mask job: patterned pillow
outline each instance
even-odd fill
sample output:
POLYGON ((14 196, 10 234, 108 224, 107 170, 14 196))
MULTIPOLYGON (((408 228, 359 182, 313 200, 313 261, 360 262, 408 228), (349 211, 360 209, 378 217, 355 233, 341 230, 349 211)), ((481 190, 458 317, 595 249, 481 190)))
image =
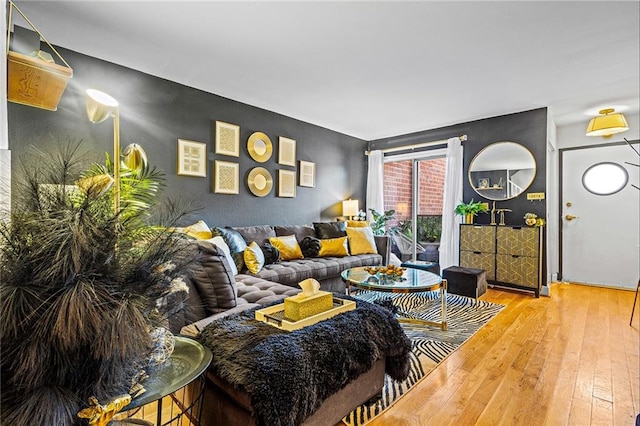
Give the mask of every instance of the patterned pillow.
POLYGON ((271 244, 279 250, 282 260, 292 260, 299 259, 303 258, 303 254, 297 241, 295 235, 289 235, 291 236, 273 237, 269 239, 271 244))
POLYGON ((346 231, 348 236, 349 244, 349 248, 352 255, 367 254, 377 254, 377 249, 374 235, 370 227, 348 227, 346 231))
POLYGON ((318 257, 320 250, 321 244, 320 240, 314 237, 306 237, 301 241, 300 246, 303 254, 305 258, 309 258, 318 257))

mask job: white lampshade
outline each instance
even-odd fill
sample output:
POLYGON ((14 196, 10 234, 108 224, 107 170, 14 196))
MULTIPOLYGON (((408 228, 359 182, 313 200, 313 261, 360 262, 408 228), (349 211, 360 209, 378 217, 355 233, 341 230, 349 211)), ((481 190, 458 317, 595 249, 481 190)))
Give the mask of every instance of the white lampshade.
POLYGON ((349 217, 358 215, 359 209, 359 204, 358 200, 354 200, 348 199, 350 200, 344 200, 342 203, 343 216, 347 216, 349 217))
POLYGON ((592 118, 586 130, 586 136, 601 136, 606 137, 611 135, 629 130, 628 125, 624 116, 622 113, 613 113, 616 111, 612 108, 608 108, 599 111, 600 116, 592 118))
POLYGON ((111 96, 103 92, 93 89, 88 89, 86 93, 88 95, 86 106, 87 115, 90 121, 94 123, 100 123, 109 117, 118 107, 118 102, 111 96))

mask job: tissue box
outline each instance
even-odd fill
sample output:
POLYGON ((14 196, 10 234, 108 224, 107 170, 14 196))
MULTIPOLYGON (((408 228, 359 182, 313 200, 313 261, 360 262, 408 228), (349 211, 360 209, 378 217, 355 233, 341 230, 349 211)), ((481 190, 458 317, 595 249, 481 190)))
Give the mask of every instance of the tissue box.
POLYGON ((332 293, 324 291, 319 291, 315 294, 311 295, 300 294, 288 297, 284 299, 284 314, 285 318, 296 321, 315 315, 333 308, 333 297, 332 293))

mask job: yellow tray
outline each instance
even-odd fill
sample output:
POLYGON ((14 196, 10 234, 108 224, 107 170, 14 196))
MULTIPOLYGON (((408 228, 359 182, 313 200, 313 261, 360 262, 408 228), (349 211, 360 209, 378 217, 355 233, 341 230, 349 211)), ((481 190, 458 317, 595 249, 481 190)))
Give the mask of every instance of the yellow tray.
POLYGON ((297 330, 332 317, 340 313, 356 309, 356 302, 337 298, 333 298, 333 308, 323 312, 298 321, 289 320, 284 317, 284 303, 265 308, 255 311, 255 319, 280 329, 288 331, 297 330))

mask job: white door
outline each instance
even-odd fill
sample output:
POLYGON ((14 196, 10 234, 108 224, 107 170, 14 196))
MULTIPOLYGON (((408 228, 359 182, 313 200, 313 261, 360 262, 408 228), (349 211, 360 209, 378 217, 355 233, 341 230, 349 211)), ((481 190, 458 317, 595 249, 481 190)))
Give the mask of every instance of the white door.
MULTIPOLYGON (((635 289, 640 277, 640 215, 639 190, 631 185, 639 186, 639 167, 634 166, 640 161, 637 154, 627 145, 610 145, 563 150, 562 158, 562 197, 561 204, 562 218, 562 281, 635 289), (600 183, 612 181, 611 175, 605 172, 605 177, 599 176, 593 166, 604 163, 611 163, 599 166, 623 180, 626 173, 628 181, 619 191, 608 195, 600 195, 609 191, 599 186, 600 183), (595 184, 594 193, 585 188, 595 184)), ((637 149, 639 144, 632 145, 637 149)))

